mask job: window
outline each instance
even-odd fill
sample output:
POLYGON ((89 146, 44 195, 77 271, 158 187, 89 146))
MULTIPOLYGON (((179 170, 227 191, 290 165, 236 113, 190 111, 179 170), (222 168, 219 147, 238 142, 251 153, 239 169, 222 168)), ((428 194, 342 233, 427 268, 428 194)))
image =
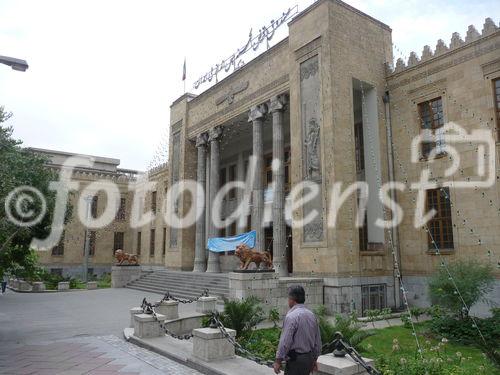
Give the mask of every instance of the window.
POLYGON ((153 213, 156 213, 157 207, 157 193, 155 190, 151 195, 151 209, 153 213))
POLYGON ((272 153, 264 156, 264 186, 267 187, 271 184, 273 180, 272 165, 273 158, 272 153))
MULTIPOLYGON (((284 161, 283 165, 284 171, 284 185, 285 193, 289 192, 291 187, 290 172, 291 157, 290 148, 286 147, 284 151, 284 161)), ((269 153, 264 156, 264 184, 267 188, 273 181, 273 173, 272 168, 273 154, 269 153)))
POLYGON ((52 256, 63 256, 64 254, 64 231, 63 234, 62 234, 59 242, 56 246, 52 248, 52 256))
POLYGON ((220 185, 219 188, 221 188, 225 185, 227 181, 226 174, 226 168, 221 168, 220 171, 220 177, 219 175, 220 182, 219 180, 220 185))
POLYGON ((94 231, 90 231, 89 236, 89 256, 93 256, 95 254, 96 240, 96 232, 94 231))
POLYGON ((386 308, 386 288, 385 284, 381 284, 377 285, 366 285, 362 286, 362 311, 363 315, 367 310, 378 310, 386 308))
MULTIPOLYGON (((236 181, 236 165, 232 165, 228 167, 229 178, 229 182, 233 182, 236 181)), ((237 189, 233 188, 228 192, 229 199, 235 199, 236 197, 236 190, 237 189)))
POLYGON ((422 130, 431 130, 433 136, 433 140, 424 140, 422 143, 422 153, 423 157, 428 157, 431 151, 435 148, 438 154, 442 151, 442 147, 444 143, 444 135, 440 129, 444 126, 443 106, 441 97, 439 97, 434 99, 418 104, 418 111, 422 130))
POLYGON ((142 234, 143 233, 139 232, 137 234, 137 246, 136 251, 137 255, 139 255, 141 254, 142 238, 142 234))
POLYGON ((450 200, 446 197, 449 197, 449 188, 440 188, 435 189, 427 190, 427 210, 435 209, 437 212, 435 216, 429 221, 428 226, 429 230, 428 235, 428 240, 429 250, 436 250, 436 246, 440 249, 454 249, 453 230, 450 200), (433 242, 434 239, 435 245, 433 242))
POLYGON ((91 217, 93 218, 97 218, 98 212, 98 196, 96 195, 92 197, 91 208, 91 217))
POLYGON ((113 254, 119 249, 123 250, 124 244, 124 232, 115 232, 114 235, 114 241, 113 250, 113 254))
POLYGON ((500 78, 498 78, 493 81, 494 93, 494 97, 496 116, 497 131, 498 137, 497 139, 500 143, 500 78))
POLYGON ((126 214, 126 198, 120 198, 120 201, 118 210, 116 216, 115 220, 121 221, 125 220, 126 214))
POLYGON ((150 256, 153 257, 155 252, 155 229, 151 229, 150 232, 150 256))
POLYGON ((162 255, 164 256, 166 252, 166 229, 164 226, 163 230, 162 247, 162 255))
POLYGON ((363 127, 363 123, 361 122, 355 124, 354 128, 355 142, 355 152, 356 172, 359 173, 365 170, 365 166, 364 148, 363 127))

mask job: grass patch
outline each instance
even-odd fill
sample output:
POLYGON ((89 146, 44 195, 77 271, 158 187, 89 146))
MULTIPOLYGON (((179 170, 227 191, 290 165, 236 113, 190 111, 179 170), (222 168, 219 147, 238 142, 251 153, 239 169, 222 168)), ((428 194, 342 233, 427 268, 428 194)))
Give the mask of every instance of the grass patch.
MULTIPOLYGON (((443 344, 440 338, 432 334, 429 329, 429 322, 415 324, 418 337, 422 346, 424 361, 442 361, 442 368, 438 370, 430 365, 431 369, 413 368, 409 365, 403 370, 395 368, 394 363, 404 362, 420 362, 416 358, 416 345, 412 330, 401 326, 395 326, 382 329, 374 329, 372 336, 365 338, 359 346, 361 355, 375 360, 375 366, 385 375, 403 375, 414 374, 423 375, 427 374, 432 375, 436 374, 443 375, 500 375, 500 370, 483 354, 481 350, 471 345, 464 345, 449 341, 443 344)), ((274 360, 281 332, 280 328, 266 328, 252 331, 238 340, 242 346, 260 358, 267 360, 274 360)))
MULTIPOLYGON (((415 326, 420 343, 423 349, 424 359, 430 360, 440 358, 444 359, 446 366, 450 371, 442 374, 477 374, 500 375, 500 369, 494 366, 490 360, 485 357, 481 350, 471 345, 462 345, 449 341, 444 345, 441 343, 439 351, 435 350, 441 341, 429 332, 428 326, 428 322, 416 324, 415 326), (460 367, 463 372, 455 371, 453 367, 460 367)), ((376 366, 381 364, 385 358, 394 357, 398 360, 404 357, 403 361, 416 356, 416 342, 411 330, 402 326, 396 326, 374 330, 374 335, 365 339, 360 346, 362 355, 366 357, 372 358, 376 361, 376 366)))

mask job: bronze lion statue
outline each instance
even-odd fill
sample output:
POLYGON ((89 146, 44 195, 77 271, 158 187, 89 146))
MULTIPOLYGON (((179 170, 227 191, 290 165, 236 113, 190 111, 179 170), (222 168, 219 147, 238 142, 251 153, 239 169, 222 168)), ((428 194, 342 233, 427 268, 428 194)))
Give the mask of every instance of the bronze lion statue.
POLYGON ((240 269, 244 270, 248 269, 248 266, 253 262, 256 266, 258 270, 262 262, 268 269, 272 269, 273 265, 271 255, 268 251, 262 252, 256 251, 252 251, 246 244, 241 244, 236 247, 235 254, 240 260, 240 269))
POLYGON ((117 265, 122 265, 125 261, 130 265, 137 265, 138 263, 138 259, 137 255, 127 253, 120 249, 117 249, 115 253, 115 257, 117 261, 117 265))

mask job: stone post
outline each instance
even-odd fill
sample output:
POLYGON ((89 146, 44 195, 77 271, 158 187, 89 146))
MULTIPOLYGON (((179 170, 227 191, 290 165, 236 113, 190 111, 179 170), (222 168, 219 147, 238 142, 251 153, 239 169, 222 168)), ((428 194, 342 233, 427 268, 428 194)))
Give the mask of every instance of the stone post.
POLYGON ((143 312, 143 309, 140 307, 134 307, 129 310, 130 312, 130 328, 134 328, 135 315, 144 313, 143 312))
POLYGON ((42 292, 46 290, 46 287, 44 283, 42 282, 33 282, 32 287, 32 291, 35 292, 42 292))
MULTIPOLYGON (((224 336, 218 328, 202 328, 193 330, 193 356, 199 358, 204 361, 208 362, 233 358, 235 355, 235 348, 224 336)), ((231 329, 226 329, 227 333, 234 338, 236 335, 236 331, 231 329)))
MULTIPOLYGON (((220 214, 220 208, 215 208, 213 206, 214 201, 219 189, 220 177, 219 179, 220 169, 220 146, 219 142, 222 135, 222 127, 218 126, 210 130, 208 140, 210 143, 210 167, 211 171, 210 176, 210 197, 211 215, 214 209, 217 209, 220 214)), ((219 254, 209 251, 207 268, 206 272, 215 273, 219 273, 220 271, 219 254)), ((212 219, 210 216, 209 225, 209 238, 217 237, 219 233, 218 229, 214 224, 212 219)))
POLYGON ((69 287, 69 282, 59 282, 58 285, 58 291, 69 290, 70 286, 69 287))
MULTIPOLYGON (((322 355, 317 359, 318 371, 313 374, 316 375, 338 375, 342 374, 357 375, 368 375, 368 372, 361 366, 356 363, 348 356, 344 357, 336 357, 331 354, 322 355)), ((373 366, 373 360, 365 358, 363 358, 367 364, 373 366)))
POLYGON ((284 146, 283 123, 283 114, 285 107, 285 101, 286 99, 284 95, 272 97, 269 108, 269 112, 272 113, 273 149, 273 184, 274 186, 272 211, 273 215, 273 261, 274 267, 280 276, 284 277, 288 276, 288 266, 286 248, 286 232, 284 212, 285 208, 285 184, 284 161, 284 146))
POLYGON ((178 309, 179 302, 172 300, 163 300, 165 301, 160 301, 160 302, 159 306, 154 310, 157 312, 165 316, 166 320, 172 320, 177 319, 179 318, 178 309))
POLYGON ((206 257, 205 246, 206 242, 205 237, 206 237, 205 228, 205 198, 204 193, 206 181, 206 159, 208 135, 207 133, 202 133, 196 138, 197 156, 197 181, 199 185, 203 187, 202 191, 197 191, 196 203, 197 215, 199 215, 196 225, 195 244, 195 256, 193 272, 205 272, 206 268, 206 257))
POLYGON ((264 211, 263 180, 263 124, 266 112, 266 105, 259 105, 251 108, 249 116, 249 122, 252 122, 253 134, 253 162, 250 162, 249 169, 250 173, 253 173, 252 200, 252 227, 256 232, 256 240, 255 249, 259 251, 264 251, 265 237, 263 222, 264 211))
POLYGON ((165 320, 165 316, 160 314, 156 314, 156 318, 151 314, 135 314, 134 317, 134 336, 141 338, 160 337, 165 334, 164 330, 160 327, 160 323, 163 323, 165 320))
POLYGON ((209 296, 207 297, 200 297, 196 303, 196 312, 201 313, 210 313, 216 311, 216 307, 217 297, 209 296))

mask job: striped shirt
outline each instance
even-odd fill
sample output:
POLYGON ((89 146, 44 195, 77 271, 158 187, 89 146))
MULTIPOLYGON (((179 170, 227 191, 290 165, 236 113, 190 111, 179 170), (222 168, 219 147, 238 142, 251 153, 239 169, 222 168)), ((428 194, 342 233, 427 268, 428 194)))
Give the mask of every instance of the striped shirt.
POLYGON ((290 309, 285 318, 278 348, 276 358, 280 360, 284 360, 290 350, 294 350, 298 353, 307 353, 312 352, 315 359, 321 354, 322 343, 318 324, 315 315, 302 304, 297 304, 290 309))

